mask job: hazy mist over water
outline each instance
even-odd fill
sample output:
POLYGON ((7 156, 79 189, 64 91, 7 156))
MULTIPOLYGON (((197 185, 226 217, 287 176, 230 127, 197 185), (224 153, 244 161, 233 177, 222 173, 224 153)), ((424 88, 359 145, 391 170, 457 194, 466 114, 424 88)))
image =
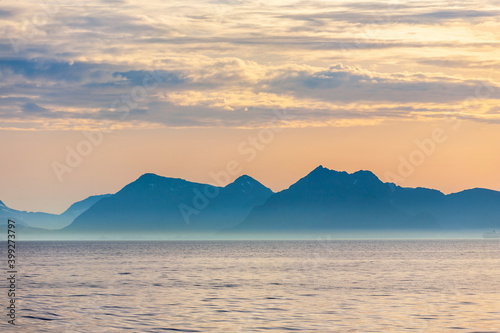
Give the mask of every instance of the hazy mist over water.
POLYGON ((245 240, 243 241, 279 240, 325 241, 334 240, 422 240, 455 240, 462 239, 466 240, 483 239, 483 233, 492 230, 482 229, 468 229, 455 231, 451 230, 337 230, 333 231, 329 230, 320 231, 308 230, 289 232, 284 231, 252 232, 170 232, 105 232, 101 233, 93 232, 73 232, 63 233, 55 231, 32 234, 21 233, 17 236, 19 240, 26 241, 145 241, 236 241, 245 240))
MULTIPOLYGON (((173 241, 153 242, 21 242, 17 244, 18 280, 18 324, 14 330, 3 315, 0 331, 31 332, 287 332, 500 332, 500 240, 336 240, 332 241, 173 241)), ((6 258, 6 244, 2 241, 1 256, 6 258)))

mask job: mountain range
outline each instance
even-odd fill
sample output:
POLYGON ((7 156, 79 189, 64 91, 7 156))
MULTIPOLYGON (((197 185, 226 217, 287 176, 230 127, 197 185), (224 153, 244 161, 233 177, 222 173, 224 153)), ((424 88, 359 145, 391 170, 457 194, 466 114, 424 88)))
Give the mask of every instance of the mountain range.
POLYGON ((271 190, 249 176, 241 176, 232 183, 224 187, 219 187, 206 184, 190 182, 182 179, 161 177, 154 174, 145 174, 112 196, 104 198, 76 218, 72 224, 62 230, 63 232, 96 233, 114 233, 118 232, 147 233, 167 232, 182 233, 196 232, 198 233, 213 232, 234 226, 243 220, 255 206, 261 205, 273 194, 271 190))
POLYGON ((110 194, 100 195, 91 196, 85 199, 72 204, 66 211, 59 215, 40 212, 29 212, 16 210, 8 207, 0 200, 0 225, 7 224, 7 220, 10 219, 15 220, 17 224, 29 228, 55 230, 63 228, 71 224, 75 218, 88 209, 101 199, 111 195, 110 194))
POLYGON ((244 175, 224 187, 164 177, 149 173, 143 175, 114 194, 90 197, 74 204, 60 215, 17 211, 6 207, 0 200, 0 216, 2 224, 6 218, 16 219, 27 231, 40 234, 40 230, 53 229, 44 233, 49 237, 66 238, 69 234, 84 237, 133 237, 167 235, 177 238, 193 238, 205 236, 224 238, 228 235, 261 234, 290 234, 374 231, 384 232, 389 231, 459 231, 500 229, 500 192, 477 188, 447 195, 437 190, 422 188, 407 188, 380 181, 372 172, 363 170, 352 173, 335 171, 319 166, 285 190, 275 193, 251 177, 244 175))
POLYGON ((256 231, 274 231, 283 232, 290 231, 375 230, 457 230, 498 228, 500 224, 500 192, 483 189, 473 189, 447 195, 439 191, 425 188, 404 188, 391 183, 383 183, 371 171, 360 171, 350 174, 346 172, 337 172, 320 166, 288 188, 271 196, 264 205, 255 208, 247 218, 233 230, 241 232, 256 231))

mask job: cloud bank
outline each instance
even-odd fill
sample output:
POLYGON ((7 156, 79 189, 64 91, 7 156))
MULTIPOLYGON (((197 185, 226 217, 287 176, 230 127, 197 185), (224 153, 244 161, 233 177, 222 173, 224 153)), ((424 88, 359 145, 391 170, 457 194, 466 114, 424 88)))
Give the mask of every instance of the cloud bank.
POLYGON ((4 32, 0 40, 0 129, 70 129, 91 128, 110 120, 120 128, 187 127, 265 127, 274 117, 274 109, 285 109, 294 118, 285 126, 343 126, 372 124, 395 120, 431 119, 454 116, 492 123, 500 122, 500 78, 495 71, 498 66, 498 34, 500 13, 494 2, 426 2, 412 3, 303 1, 176 1, 146 4, 135 1, 89 1, 77 3, 55 0, 44 3, 4 1, 0 16, 4 32))

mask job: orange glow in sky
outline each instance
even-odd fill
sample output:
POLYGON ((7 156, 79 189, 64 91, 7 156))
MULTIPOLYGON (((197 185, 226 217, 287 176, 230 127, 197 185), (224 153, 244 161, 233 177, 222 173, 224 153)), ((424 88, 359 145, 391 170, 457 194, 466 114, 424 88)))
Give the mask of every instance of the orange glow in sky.
POLYGON ((2 1, 0 23, 6 34, 0 38, 0 175, 0 200, 15 209, 60 213, 72 203, 93 194, 112 193, 147 172, 201 182, 216 183, 212 175, 227 169, 228 162, 237 165, 230 179, 246 173, 276 191, 285 189, 320 164, 334 170, 371 170, 383 181, 394 181, 402 186, 435 188, 447 193, 477 186, 500 190, 499 166, 500 69, 500 13, 495 1, 437 2, 289 1, 132 1, 109 4, 92 0, 80 2, 62 1, 41 5, 34 1, 2 1), (68 151, 80 151, 81 159, 68 160, 68 151))

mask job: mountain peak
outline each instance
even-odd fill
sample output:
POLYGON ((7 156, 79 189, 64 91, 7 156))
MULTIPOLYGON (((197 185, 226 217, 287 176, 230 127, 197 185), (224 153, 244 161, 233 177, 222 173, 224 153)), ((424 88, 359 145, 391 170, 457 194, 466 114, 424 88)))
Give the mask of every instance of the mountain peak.
POLYGON ((60 215, 68 216, 71 216, 71 220, 72 220, 85 211, 91 207, 96 203, 102 199, 111 196, 111 194, 106 194, 102 195, 98 195, 90 196, 83 200, 74 203, 65 211, 60 215))
POLYGON ((153 173, 146 173, 142 175, 136 180, 149 180, 161 177, 161 176, 158 175, 153 173))
POLYGON ((236 179, 231 183, 226 186, 226 187, 231 186, 238 186, 236 185, 243 186, 249 186, 247 185, 254 186, 259 186, 266 187, 253 178, 247 175, 242 175, 236 179))
POLYGON ((0 200, 0 206, 6 207, 4 203, 0 200))
POLYGON ((356 178, 360 178, 368 180, 380 182, 380 179, 372 172, 368 170, 361 170, 354 172, 352 175, 356 177, 356 178))
POLYGON ((258 191, 268 195, 274 193, 268 188, 258 181, 251 177, 247 175, 242 175, 235 180, 231 183, 226 186, 225 189, 229 189, 246 192, 249 191, 254 191, 252 192, 258 191))
POLYGON ((246 175, 245 175, 243 175, 235 179, 233 183, 250 182, 259 182, 250 176, 246 175))
POLYGON ((190 183, 184 179, 178 178, 166 177, 162 176, 152 173, 145 173, 134 182, 130 184, 137 184, 158 185, 162 184, 164 185, 190 183))
POLYGON ((326 168, 321 165, 317 167, 308 174, 305 178, 310 178, 317 179, 315 178, 334 177, 344 176, 348 175, 348 173, 344 171, 339 171, 333 170, 326 168))
POLYGON ((321 175, 330 172, 335 171, 324 167, 321 165, 320 165, 317 167, 308 174, 311 175, 321 175))

